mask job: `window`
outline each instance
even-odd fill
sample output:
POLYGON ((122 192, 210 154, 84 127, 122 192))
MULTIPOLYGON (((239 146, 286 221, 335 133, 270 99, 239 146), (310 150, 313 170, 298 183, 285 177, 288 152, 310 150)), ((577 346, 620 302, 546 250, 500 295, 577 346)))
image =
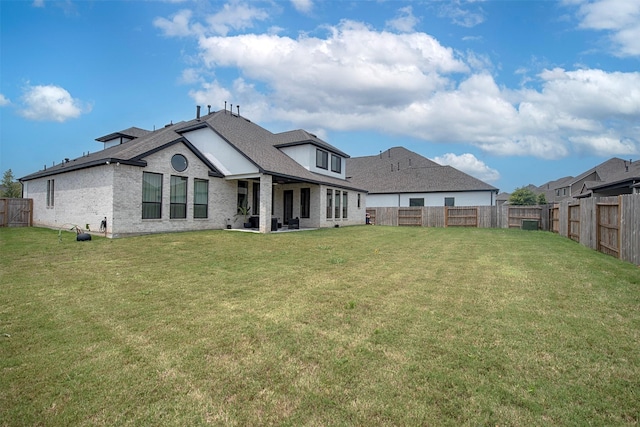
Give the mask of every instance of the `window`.
POLYGON ((444 206, 455 206, 455 198, 453 197, 445 197, 444 200, 444 206))
POLYGON ((237 204, 239 214, 244 214, 249 212, 240 212, 240 208, 248 208, 248 181, 238 181, 238 185, 237 204))
POLYGON ((417 207, 424 206, 424 198, 410 198, 409 201, 409 206, 412 207, 417 207))
POLYGON ((361 208, 361 195, 359 192, 357 195, 357 208, 361 208))
POLYGON ((174 170, 178 172, 182 172, 186 170, 188 165, 188 163, 186 157, 180 154, 176 154, 172 156, 171 163, 171 164, 174 170))
POLYGON ((300 188, 300 214, 301 218, 310 218, 310 188, 300 188))
POLYGON ((316 167, 324 169, 328 169, 328 152, 318 149, 316 151, 316 167))
POLYGON ((162 203, 162 174, 143 172, 142 204, 142 219, 161 219, 162 203))
POLYGON ((209 181, 201 179, 194 179, 194 202, 193 218, 208 218, 208 185, 209 181))
POLYGON ((340 202, 341 196, 340 191, 336 190, 335 193, 335 218, 338 219, 340 218, 340 202))
POLYGON ((332 153, 331 158, 331 171, 338 173, 341 173, 341 157, 338 156, 332 153))
POLYGON ((252 194, 253 212, 254 216, 259 214, 260 204, 260 184, 255 182, 253 182, 252 189, 252 194))
POLYGON ((327 199, 326 200, 326 215, 327 219, 331 219, 332 218, 333 208, 333 191, 334 190, 328 189, 326 195, 327 199))
POLYGON ((348 215, 347 216, 348 208, 348 194, 347 192, 343 192, 342 194, 343 198, 342 209, 343 213, 342 215, 343 219, 346 219, 348 215))
POLYGON ((54 205, 54 179, 49 179, 51 180, 47 180, 47 187, 46 202, 46 206, 49 207, 53 207, 54 205))
POLYGON ((171 176, 170 189, 170 219, 181 219, 186 218, 187 188, 187 177, 171 176))

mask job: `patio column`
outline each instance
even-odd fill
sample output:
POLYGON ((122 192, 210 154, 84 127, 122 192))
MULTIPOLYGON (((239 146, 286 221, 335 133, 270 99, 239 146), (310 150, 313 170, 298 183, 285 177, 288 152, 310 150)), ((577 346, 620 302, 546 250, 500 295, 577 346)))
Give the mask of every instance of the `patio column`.
POLYGON ((259 219, 259 231, 262 233, 269 233, 271 230, 272 206, 272 184, 273 180, 271 175, 260 174, 260 196, 259 219))

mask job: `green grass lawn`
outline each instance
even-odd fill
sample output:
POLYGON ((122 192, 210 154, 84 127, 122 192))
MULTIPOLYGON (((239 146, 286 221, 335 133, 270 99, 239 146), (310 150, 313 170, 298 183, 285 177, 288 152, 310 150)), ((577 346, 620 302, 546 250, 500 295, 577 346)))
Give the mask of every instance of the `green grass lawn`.
POLYGON ((76 242, 74 234, 38 228, 0 229, 0 426, 163 425, 396 425, 637 425, 640 421, 640 269, 550 233, 492 229, 454 229, 363 226, 266 235, 221 231, 167 234, 112 240, 96 237, 90 242, 76 242))

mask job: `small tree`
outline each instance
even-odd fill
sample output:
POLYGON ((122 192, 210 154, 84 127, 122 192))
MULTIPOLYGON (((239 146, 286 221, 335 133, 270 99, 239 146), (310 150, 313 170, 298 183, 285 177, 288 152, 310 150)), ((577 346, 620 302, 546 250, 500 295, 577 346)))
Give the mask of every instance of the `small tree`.
POLYGON ((544 193, 539 193, 537 197, 537 204, 539 205, 543 205, 547 204, 547 202, 546 197, 544 193))
POLYGON ((4 189, 0 194, 1 197, 10 198, 22 198, 22 193, 21 184, 18 182, 14 182, 14 177, 11 169, 4 172, 2 181, 1 183, 4 189))
POLYGON ((509 203, 512 205, 536 205, 538 198, 536 194, 530 189, 525 187, 520 187, 515 190, 509 197, 509 203))

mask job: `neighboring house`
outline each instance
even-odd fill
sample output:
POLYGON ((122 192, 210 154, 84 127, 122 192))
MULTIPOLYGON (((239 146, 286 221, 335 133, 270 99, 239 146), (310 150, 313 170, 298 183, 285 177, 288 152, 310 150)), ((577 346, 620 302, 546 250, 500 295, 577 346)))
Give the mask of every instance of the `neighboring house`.
POLYGON ((394 147, 378 155, 348 158, 347 163, 348 174, 354 186, 364 188, 368 191, 367 202, 368 207, 444 206, 490 206, 495 205, 498 189, 450 166, 443 166, 403 147, 394 147))
POLYGON ((618 158, 612 158, 575 177, 565 177, 545 184, 537 188, 536 192, 545 194, 547 201, 551 203, 574 198, 594 197, 611 196, 638 192, 637 186, 640 182, 640 161, 625 160, 618 158))
POLYGON ((202 116, 198 107, 196 119, 169 125, 154 131, 132 128, 96 139, 104 144, 104 149, 45 169, 19 179, 24 184, 24 197, 34 199, 34 225, 58 228, 76 225, 97 230, 103 218, 107 217, 107 234, 113 237, 162 232, 230 228, 243 228, 246 221, 263 233, 270 232, 278 224, 312 228, 361 224, 365 222, 366 191, 346 179, 346 154, 315 136, 302 130, 274 134, 239 115, 225 109, 202 116), (248 208, 248 217, 239 214, 239 207, 248 208))

